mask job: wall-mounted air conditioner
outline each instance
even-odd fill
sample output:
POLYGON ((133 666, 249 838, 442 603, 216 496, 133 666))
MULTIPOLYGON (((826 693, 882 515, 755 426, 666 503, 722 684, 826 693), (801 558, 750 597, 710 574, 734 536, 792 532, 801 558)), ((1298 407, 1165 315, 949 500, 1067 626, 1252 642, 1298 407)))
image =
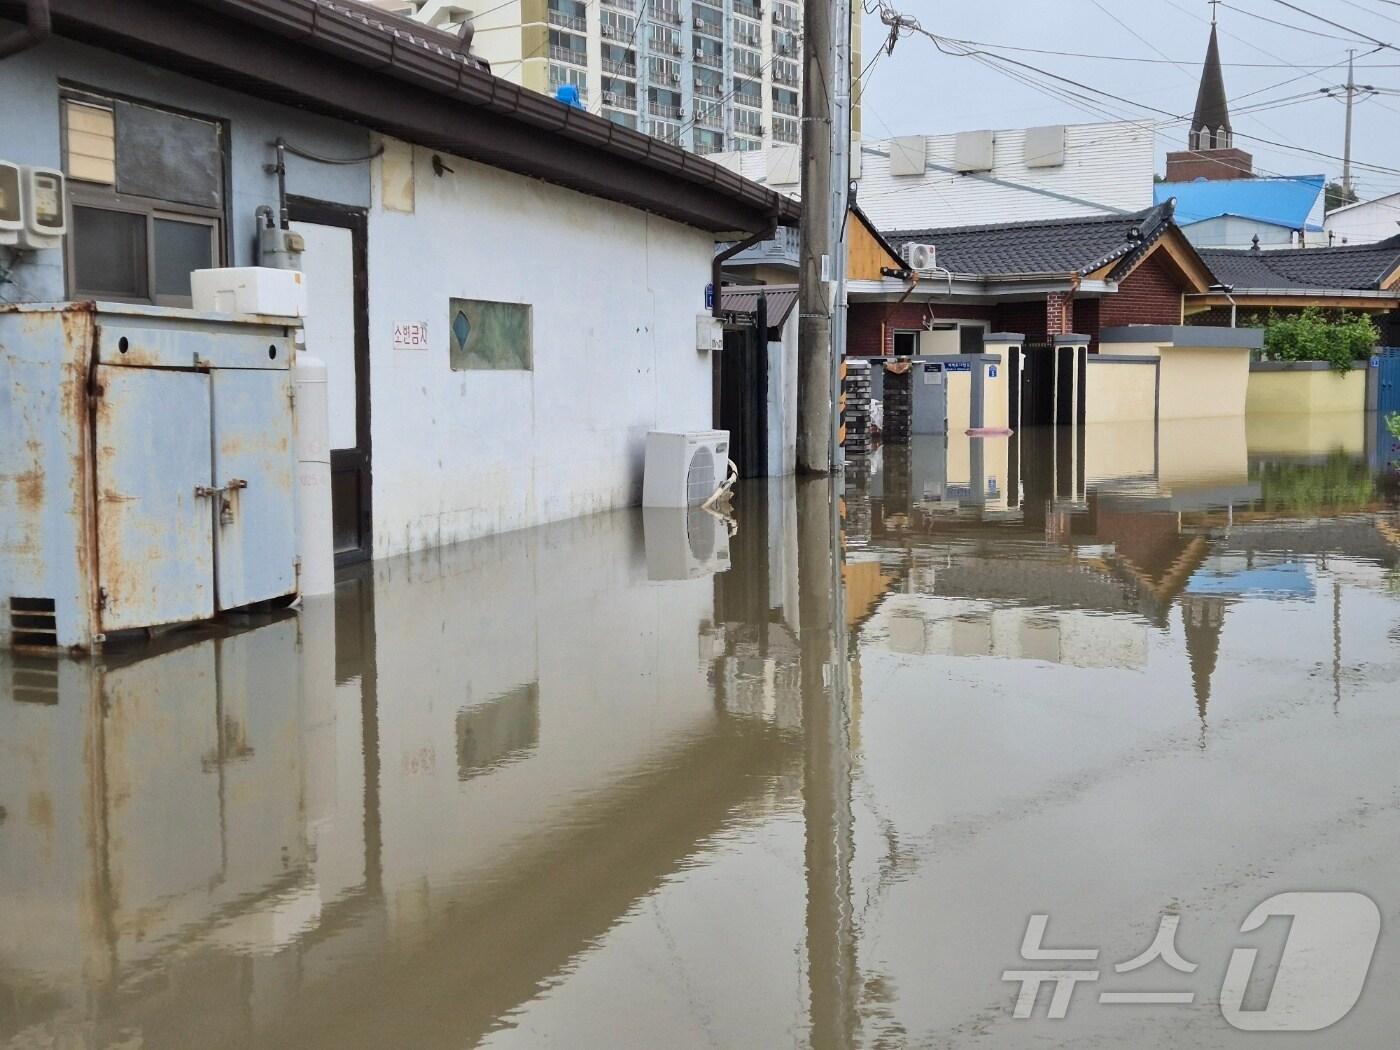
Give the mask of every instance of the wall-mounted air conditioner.
POLYGON ((936 249, 934 245, 911 242, 905 244, 901 250, 901 256, 913 271, 920 272, 932 270, 937 268, 936 255, 936 249))
POLYGON ((705 49, 697 47, 694 52, 695 59, 700 60, 705 58, 705 49))
POLYGON ((707 24, 704 19, 697 17, 692 21, 695 29, 705 29, 707 24))
POLYGON ((614 26, 607 24, 603 24, 600 31, 602 36, 608 38, 612 38, 616 36, 616 30, 614 26))
POLYGON ((618 100, 618 96, 616 92, 610 91, 603 91, 603 102, 606 104, 616 104, 618 100))
POLYGON ((644 507, 697 507, 713 494, 727 474, 729 433, 720 429, 692 432, 674 432, 652 431, 647 436, 644 473, 643 502, 644 507))

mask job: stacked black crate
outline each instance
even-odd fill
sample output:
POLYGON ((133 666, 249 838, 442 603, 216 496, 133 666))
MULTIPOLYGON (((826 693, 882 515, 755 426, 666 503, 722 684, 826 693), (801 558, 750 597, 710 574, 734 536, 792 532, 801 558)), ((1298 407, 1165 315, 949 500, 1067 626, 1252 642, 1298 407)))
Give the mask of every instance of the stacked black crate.
POLYGON ((870 362, 861 360, 849 359, 845 363, 845 376, 843 382, 845 405, 842 419, 845 433, 844 448, 848 457, 867 457, 871 450, 871 391, 870 362))
POLYGON ((883 386, 884 394, 882 439, 884 444, 908 445, 910 439, 912 410, 911 366, 908 360, 886 363, 883 386))

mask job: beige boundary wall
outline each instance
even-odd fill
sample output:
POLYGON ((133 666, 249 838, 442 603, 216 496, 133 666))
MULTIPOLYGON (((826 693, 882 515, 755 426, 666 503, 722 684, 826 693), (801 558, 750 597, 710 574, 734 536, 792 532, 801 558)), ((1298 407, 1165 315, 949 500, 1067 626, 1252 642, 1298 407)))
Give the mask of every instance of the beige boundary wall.
POLYGON ((1156 419, 1158 374, 1160 366, 1159 358, 1145 356, 1092 354, 1086 358, 1085 390, 1085 424, 1146 421, 1150 422, 1156 419))
POLYGON ((1347 373, 1337 373, 1329 363, 1320 361, 1297 361, 1293 362, 1254 362, 1250 369, 1247 398, 1247 411, 1252 414, 1359 412, 1365 411, 1367 370, 1364 362, 1353 366, 1347 373))
POLYGON ((1245 414, 1251 353, 1262 346, 1262 329, 1146 325, 1107 327, 1100 333, 1100 353, 1112 356, 1146 356, 1160 359, 1157 406, 1159 420, 1209 418, 1245 414))

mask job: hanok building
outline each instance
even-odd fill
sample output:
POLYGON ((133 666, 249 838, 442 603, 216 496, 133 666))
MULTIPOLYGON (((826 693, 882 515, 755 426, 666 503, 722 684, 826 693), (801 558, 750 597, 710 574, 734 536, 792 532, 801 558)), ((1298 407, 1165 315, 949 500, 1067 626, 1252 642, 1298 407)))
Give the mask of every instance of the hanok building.
POLYGON ((1217 325, 1243 324, 1270 312, 1296 312, 1308 307, 1359 311, 1373 316, 1381 329, 1381 344, 1400 346, 1400 235, 1372 244, 1267 251, 1203 249, 1200 253, 1219 283, 1214 290, 1186 295, 1186 312, 1192 324, 1217 325))
POLYGON ((1092 349, 1101 328, 1131 324, 1176 325, 1182 323, 1183 295, 1205 293, 1215 281, 1208 268, 1174 223, 1172 201, 1135 213, 941 229, 903 230, 885 234, 885 240, 899 250, 910 244, 930 244, 936 265, 920 272, 890 267, 878 280, 854 279, 848 282, 849 314, 847 353, 855 357, 979 351, 987 332, 1019 332, 1031 343, 1077 332, 1088 337, 1092 349))

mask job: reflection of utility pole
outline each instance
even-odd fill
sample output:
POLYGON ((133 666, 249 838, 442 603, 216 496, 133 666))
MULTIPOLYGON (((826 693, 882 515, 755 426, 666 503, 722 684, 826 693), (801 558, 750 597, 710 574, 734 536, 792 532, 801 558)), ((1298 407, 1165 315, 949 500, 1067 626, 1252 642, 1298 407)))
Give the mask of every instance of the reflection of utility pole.
POLYGON ((848 679, 844 654, 845 632, 836 492, 832 484, 812 481, 799 484, 797 495, 799 540, 799 617, 804 747, 804 819, 806 831, 807 926, 810 1044, 818 1050, 853 1046, 856 1025, 855 998, 857 987, 851 877, 853 831, 848 679))

